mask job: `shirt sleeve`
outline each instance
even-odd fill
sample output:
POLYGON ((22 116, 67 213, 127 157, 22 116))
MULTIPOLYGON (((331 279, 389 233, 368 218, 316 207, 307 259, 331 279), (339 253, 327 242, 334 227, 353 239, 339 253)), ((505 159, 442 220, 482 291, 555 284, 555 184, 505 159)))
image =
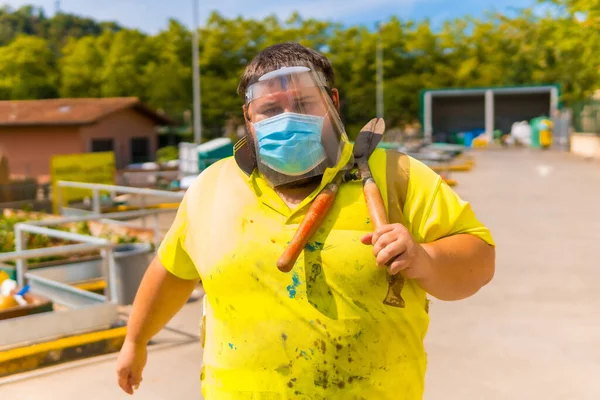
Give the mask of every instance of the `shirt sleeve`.
POLYGON ((491 245, 495 245, 493 238, 489 229, 478 219, 469 202, 462 199, 435 171, 416 159, 411 159, 410 176, 405 207, 405 213, 411 224, 412 233, 418 240, 426 243, 435 241, 445 237, 460 234, 468 234, 478 237, 491 245))
POLYGON ((189 252, 186 248, 186 241, 188 233, 188 199, 190 195, 190 190, 188 190, 185 195, 179 207, 174 221, 158 249, 157 256, 164 268, 172 274, 182 279, 190 280, 199 279, 200 275, 189 252))

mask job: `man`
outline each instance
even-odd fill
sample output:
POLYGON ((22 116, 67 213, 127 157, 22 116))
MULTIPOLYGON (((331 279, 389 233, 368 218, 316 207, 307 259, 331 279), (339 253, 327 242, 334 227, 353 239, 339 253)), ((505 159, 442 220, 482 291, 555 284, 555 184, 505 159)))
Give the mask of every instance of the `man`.
POLYGON ((202 389, 205 399, 422 399, 426 361, 423 340, 428 327, 428 295, 447 301, 469 298, 492 279, 496 254, 490 232, 478 221, 468 203, 461 200, 432 170, 416 160, 396 152, 374 151, 368 163, 384 198, 391 223, 373 231, 360 182, 342 183, 332 208, 288 274, 275 267, 316 195, 341 171, 352 165, 352 151, 339 116, 339 97, 330 63, 321 55, 292 42, 267 48, 248 65, 239 86, 248 135, 235 147, 235 157, 223 160, 204 171, 185 195, 176 218, 140 286, 129 322, 129 331, 117 364, 119 384, 130 395, 141 380, 147 354, 146 345, 185 303, 200 279, 206 291, 203 331, 203 354, 202 389), (386 269, 399 277, 401 298, 395 306, 383 302, 389 291, 386 269))

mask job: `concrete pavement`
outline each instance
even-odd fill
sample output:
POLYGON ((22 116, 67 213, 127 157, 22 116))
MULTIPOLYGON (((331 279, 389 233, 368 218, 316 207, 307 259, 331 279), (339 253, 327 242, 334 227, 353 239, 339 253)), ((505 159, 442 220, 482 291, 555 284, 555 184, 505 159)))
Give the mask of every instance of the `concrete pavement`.
POLYGON ((600 164, 587 162, 564 153, 508 152, 479 153, 476 173, 456 175, 461 185, 456 190, 471 203, 479 216, 492 230, 498 249, 496 274, 492 283, 470 299, 455 303, 433 302, 431 306, 431 326, 426 342, 429 360, 425 399, 430 400, 500 399, 589 400, 600 398, 600 345, 600 291, 596 288, 600 275, 600 263, 597 252, 600 235, 600 164))
MULTIPOLYGON (((473 172, 452 175, 460 181, 456 190, 471 203, 481 219, 491 228, 498 246, 497 273, 492 283, 472 298, 458 302, 448 303, 433 300, 431 307, 431 325, 426 341, 429 362, 425 400, 498 400, 503 399, 588 400, 600 399, 600 344, 600 291, 596 289, 600 274, 600 263, 596 250, 600 234, 600 163, 588 162, 563 153, 491 150, 476 154, 477 164, 473 172)), ((151 349, 144 383, 134 398, 148 400, 183 400, 200 398, 199 372, 202 354, 199 343, 190 337, 198 334, 201 303, 189 303, 169 325, 185 334, 164 331, 157 338, 159 345, 151 349)), ((119 392, 115 385, 114 356, 108 356, 0 381, 0 400, 124 399, 129 397, 119 392)))

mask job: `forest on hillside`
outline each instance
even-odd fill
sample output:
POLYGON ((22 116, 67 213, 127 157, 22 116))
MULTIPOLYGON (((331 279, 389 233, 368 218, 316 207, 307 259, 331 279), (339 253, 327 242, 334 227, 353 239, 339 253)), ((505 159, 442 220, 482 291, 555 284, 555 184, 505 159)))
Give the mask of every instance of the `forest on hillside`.
MULTIPOLYGON (((441 28, 434 30, 429 21, 412 21, 392 17, 382 22, 379 33, 374 27, 347 26, 324 20, 306 19, 296 13, 284 20, 272 16, 259 20, 240 17, 231 19, 213 12, 200 30, 200 56, 203 129, 207 138, 221 136, 226 128, 241 125, 240 100, 236 93, 238 80, 247 62, 265 46, 285 41, 296 41, 322 52, 330 58, 336 73, 336 85, 343 96, 342 113, 350 134, 376 113, 376 45, 381 39, 383 48, 385 87, 385 116, 388 126, 401 127, 419 120, 419 92, 425 88, 470 87, 557 83, 561 85, 563 104, 570 105, 585 100, 600 86, 600 0, 545 0, 544 15, 525 8, 514 17, 492 12, 482 18, 467 17, 446 21, 441 28)), ((48 17, 42 9, 30 6, 13 9, 5 6, 0 9, 0 100, 66 97, 94 97, 135 96, 184 125, 188 125, 192 107, 192 32, 177 20, 170 20, 167 28, 153 36, 112 22, 102 22, 63 13, 48 17)))

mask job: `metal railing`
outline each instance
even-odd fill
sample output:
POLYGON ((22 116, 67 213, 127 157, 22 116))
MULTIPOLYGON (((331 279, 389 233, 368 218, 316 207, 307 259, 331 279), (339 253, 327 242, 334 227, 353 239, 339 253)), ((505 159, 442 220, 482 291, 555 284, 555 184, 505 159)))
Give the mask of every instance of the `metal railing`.
POLYGON ((124 170, 118 171, 118 184, 130 187, 139 187, 143 188, 148 187, 158 187, 162 186, 167 187, 170 182, 179 178, 180 172, 176 168, 171 170, 124 170))
POLYGON ((115 298, 115 278, 113 249, 115 245, 106 239, 48 228, 48 227, 70 223, 93 221, 121 222, 116 220, 121 219, 154 217, 154 247, 158 248, 160 241, 160 232, 158 216, 163 213, 173 213, 174 209, 143 209, 145 203, 141 202, 141 210, 106 213, 102 213, 100 201, 100 192, 121 193, 168 198, 182 199, 184 195, 182 192, 173 192, 151 189, 78 182, 60 181, 58 184, 59 190, 57 194, 59 202, 61 214, 63 210, 60 189, 66 187, 91 190, 93 194, 92 214, 73 216, 66 216, 61 218, 24 222, 15 225, 15 252, 0 253, 0 262, 11 261, 16 261, 16 270, 17 280, 20 285, 24 285, 27 274, 27 259, 77 253, 82 252, 99 250, 101 252, 107 279, 107 291, 112 302, 115 298), (48 247, 39 249, 26 249, 26 233, 39 234, 58 239, 79 242, 79 244, 48 247))
MULTIPOLYGON (((59 206, 59 213, 62 215, 66 212, 63 206, 61 190, 64 188, 89 189, 92 193, 91 215, 84 211, 81 217, 67 220, 63 220, 64 223, 88 221, 94 219, 93 215, 102 216, 101 221, 128 225, 120 221, 114 221, 119 219, 142 218, 142 226, 147 227, 147 217, 153 217, 154 231, 155 240, 154 244, 157 249, 160 241, 159 214, 168 213, 176 212, 176 209, 146 209, 149 205, 146 200, 147 197, 153 197, 173 199, 181 201, 185 193, 154 189, 102 184, 64 181, 59 181, 57 185, 58 187, 57 198, 59 206), (115 197, 117 193, 136 195, 139 199, 139 210, 133 211, 125 211, 102 214, 102 208, 100 192, 107 192, 111 194, 111 198, 115 197)), ((77 210, 80 214, 83 210, 77 210)))
MULTIPOLYGON (((105 272, 107 295, 106 300, 110 302, 116 302, 116 274, 114 262, 114 250, 115 245, 108 240, 100 238, 52 229, 40 225, 46 224, 48 225, 64 223, 62 220, 38 221, 34 223, 19 223, 15 225, 15 252, 0 253, 0 262, 16 261, 16 273, 17 283, 21 286, 26 286, 28 280, 37 280, 36 276, 28 273, 28 259, 95 251, 100 251, 105 272), (26 233, 41 234, 53 238, 81 243, 75 244, 49 247, 37 249, 26 249, 26 233)), ((79 290, 65 284, 69 291, 81 294, 79 290)), ((60 284, 58 281, 53 283, 60 284)))
POLYGON ((58 186, 58 190, 56 194, 59 206, 59 210, 62 215, 63 205, 61 188, 87 189, 92 192, 92 211, 100 215, 101 211, 101 203, 100 192, 109 192, 114 199, 116 193, 136 195, 140 197, 141 204, 141 208, 144 208, 144 197, 149 196, 174 198, 175 199, 181 200, 184 194, 181 192, 172 192, 163 190, 144 188, 138 188, 105 184, 89 183, 65 181, 59 181, 57 185, 58 186))
POLYGON ((15 252, 0 253, 0 262, 11 261, 16 261, 16 273, 18 285, 26 285, 26 279, 38 279, 28 274, 27 259, 96 251, 100 251, 106 277, 108 301, 114 302, 116 298, 114 249, 115 245, 106 239, 48 228, 48 227, 78 222, 97 221, 115 223, 123 223, 118 219, 143 218, 145 223, 145 218, 152 216, 154 220, 154 242, 155 250, 160 244, 159 214, 176 212, 172 209, 143 209, 145 203, 141 201, 140 210, 102 213, 100 198, 100 192, 104 191, 114 194, 118 193, 131 194, 142 196, 152 196, 166 198, 182 199, 184 194, 180 192, 173 192, 151 189, 78 182, 60 181, 58 184, 59 190, 57 194, 62 215, 63 210, 60 189, 65 187, 91 190, 93 195, 92 212, 76 216, 66 216, 61 218, 24 222, 15 225, 15 252), (38 249, 26 249, 26 233, 45 235, 52 238, 70 241, 79 242, 78 244, 56 246, 38 249))
MULTIPOLYGON (((16 265, 16 278, 20 287, 29 284, 33 293, 48 298, 52 301, 63 305, 68 308, 59 312, 43 313, 15 319, 9 324, 0 322, 0 348, 4 346, 14 346, 20 343, 33 343, 56 337, 62 337, 76 332, 91 331, 110 326, 119 320, 117 308, 118 301, 116 253, 119 246, 107 239, 54 229, 50 227, 74 222, 95 221, 104 221, 112 223, 124 223, 121 219, 154 217, 154 243, 157 249, 160 239, 158 214, 177 211, 173 209, 144 209, 144 202, 140 205, 142 209, 131 211, 112 212, 103 214, 100 202, 100 192, 135 194, 144 197, 152 196, 162 198, 183 199, 183 193, 141 188, 73 182, 58 182, 59 188, 67 187, 92 190, 93 196, 92 212, 87 212, 82 215, 66 216, 58 218, 23 222, 15 225, 15 252, 0 253, 0 262, 14 261, 16 265), (76 254, 85 254, 89 252, 99 252, 102 274, 106 282, 105 295, 96 294, 33 271, 29 271, 28 260, 35 258, 76 254), (38 234, 75 243, 36 249, 27 249, 27 234, 38 234)), ((65 210, 60 206, 61 213, 65 210)), ((60 195, 60 189, 56 195, 60 195)))
POLYGON ((7 321, 0 321, 0 348, 8 347, 38 342, 71 334, 75 332, 91 331, 108 327, 118 321, 114 252, 115 244, 105 239, 56 230, 28 223, 15 224, 15 252, 0 253, 0 262, 16 261, 17 282, 21 286, 30 285, 32 293, 49 299, 68 308, 60 312, 42 313, 7 321), (67 284, 28 272, 28 260, 33 258, 81 253, 100 250, 106 283, 106 296, 89 292, 67 284), (80 242, 81 243, 36 249, 26 249, 26 233, 42 234, 55 238, 80 242))

